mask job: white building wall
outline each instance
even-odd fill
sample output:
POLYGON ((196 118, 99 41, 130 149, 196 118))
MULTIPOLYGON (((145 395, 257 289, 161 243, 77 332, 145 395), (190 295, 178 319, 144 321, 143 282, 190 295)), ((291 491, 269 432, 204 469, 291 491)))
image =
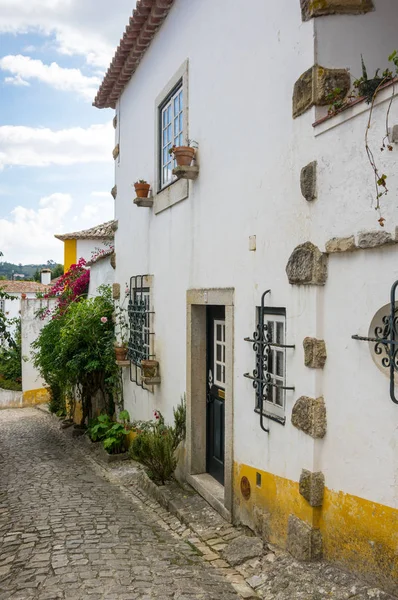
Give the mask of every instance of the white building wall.
POLYGON ((76 245, 76 249, 77 261, 81 258, 87 261, 90 261, 97 249, 108 250, 113 243, 111 240, 99 239, 78 239, 76 245))
MULTIPOLYGON (((16 300, 5 299, 4 301, 5 313, 8 319, 13 319, 21 317, 21 293, 15 293, 8 293, 8 295, 13 297, 16 300)), ((28 298, 35 298, 37 294, 33 293, 27 293, 26 296, 28 298)), ((10 330, 13 334, 15 331, 15 325, 10 326, 10 330)))
POLYGON ((114 282, 115 272, 112 266, 110 257, 106 257, 91 265, 90 270, 90 282, 89 286, 88 297, 94 297, 98 295, 98 290, 99 286, 104 285, 110 285, 114 282))
POLYGON ((37 338, 41 330, 48 321, 48 318, 42 320, 35 316, 37 311, 47 305, 51 309, 55 306, 56 300, 46 300, 34 298, 30 299, 22 300, 21 319, 22 347, 22 382, 23 392, 27 392, 31 390, 37 390, 43 388, 45 384, 33 364, 32 359, 32 350, 31 345, 37 338))
MULTIPOLYGON (((235 359, 234 372, 235 428, 239 432, 234 441, 235 460, 297 480, 302 465, 312 462, 311 439, 297 444, 298 431, 291 427, 272 423, 269 438, 260 429, 258 415, 254 413, 255 397, 251 384, 242 374, 254 368, 254 356, 250 345, 242 339, 251 334, 255 326, 255 309, 265 288, 272 287, 270 302, 273 306, 287 306, 288 319, 300 310, 307 297, 313 303, 312 292, 305 290, 294 300, 283 268, 294 246, 308 238, 310 225, 298 184, 302 162, 313 160, 311 114, 294 123, 291 117, 291 95, 295 80, 314 61, 312 29, 302 26, 299 4, 285 0, 274 5, 271 14, 265 2, 254 0, 249 10, 242 10, 242 3, 179 0, 175 5, 144 57, 122 97, 118 110, 121 154, 117 162, 117 184, 116 217, 119 223, 116 239, 117 268, 116 281, 123 284, 132 274, 154 274, 155 343, 162 374, 162 384, 151 394, 126 381, 125 402, 134 418, 151 418, 153 409, 158 407, 171 421, 173 409, 186 389, 186 289, 206 287, 235 287, 235 359), (135 207, 131 184, 139 178, 155 181, 154 139, 155 135, 155 99, 187 57, 189 61, 189 136, 199 142, 198 160, 201 167, 199 178, 191 184, 189 198, 156 216, 152 210, 135 207), (248 252, 248 237, 257 234, 257 252, 248 252), (239 44, 231 31, 251 31, 239 44), (217 39, 218 52, 203 39, 217 39), (292 447, 298 447, 292 460, 292 447), (300 161, 296 152, 302 147, 300 161)), ((296 385, 297 394, 308 393, 308 384, 302 373, 302 357, 289 356, 289 380, 296 385)), ((304 322, 296 332, 288 322, 288 335, 309 334, 304 322)), ((288 412, 296 396, 287 397, 288 412)))
MULTIPOLYGON (((154 274, 153 299, 156 358, 160 361, 162 383, 151 394, 130 383, 126 373, 125 403, 133 418, 150 418, 155 407, 171 421, 172 409, 186 389, 186 292, 188 288, 234 287, 235 293, 234 368, 234 460, 297 481, 303 468, 325 471, 327 485, 394 507, 398 506, 395 488, 397 465, 391 457, 396 447, 396 409, 388 399, 388 381, 372 364, 367 347, 351 340, 352 333, 366 333, 375 311, 388 301, 388 290, 396 275, 394 248, 384 251, 361 251, 351 257, 331 257, 329 278, 325 288, 291 287, 284 272, 290 253, 299 244, 310 240, 322 249, 329 238, 379 227, 371 203, 372 176, 362 149, 366 112, 336 130, 313 129, 315 109, 293 121, 291 99, 294 83, 314 62, 314 21, 302 24, 299 3, 286 0, 271 4, 255 0, 243 11, 241 2, 177 0, 124 92, 117 108, 120 155, 116 164, 116 217, 120 225, 116 234, 117 267, 115 280, 123 285, 133 274, 154 274), (189 198, 160 213, 133 205, 132 182, 142 178, 155 182, 155 98, 187 58, 189 62, 189 136, 198 141, 199 178, 189 186, 189 198), (295 343, 296 350, 287 352, 287 385, 295 385, 295 392, 287 392, 286 427, 271 422, 269 436, 260 429, 251 382, 242 375, 254 369, 254 355, 250 345, 242 340, 255 329, 255 310, 264 289, 272 288, 268 305, 287 309, 287 343, 295 343), (299 396, 325 396, 328 416, 328 433, 315 457, 313 440, 290 425, 292 405, 299 396), (306 336, 324 337, 329 355, 324 374, 305 368, 302 343, 306 336), (310 204, 300 194, 300 169, 317 158, 319 199, 310 204), (257 252, 248 252, 248 235, 257 235, 257 252), (369 372, 358 374, 359 366, 369 362, 369 372), (251 32, 238 39, 234 31, 251 32), (217 39, 217 52, 209 41, 217 39), (382 276, 379 257, 383 257, 382 276)), ((335 50, 326 66, 350 66, 354 56, 365 52, 370 35, 355 34, 356 46, 350 49, 345 35, 341 50, 335 50)), ((371 19, 387 20, 392 3, 388 3, 387 12, 355 17, 329 17, 316 23, 325 28, 325 39, 336 35, 335 24, 348 26, 371 19)), ((396 203, 386 200, 386 230, 398 223, 396 203)), ((397 183, 393 176, 395 153, 382 159, 389 164, 390 198, 396 197, 397 183)), ((380 55, 395 42, 389 28, 380 55)), ((376 138, 383 131, 379 109, 376 138)), ((319 63, 323 65, 323 49, 319 46, 319 63)), ((369 50, 372 54, 376 42, 369 40, 369 50)))

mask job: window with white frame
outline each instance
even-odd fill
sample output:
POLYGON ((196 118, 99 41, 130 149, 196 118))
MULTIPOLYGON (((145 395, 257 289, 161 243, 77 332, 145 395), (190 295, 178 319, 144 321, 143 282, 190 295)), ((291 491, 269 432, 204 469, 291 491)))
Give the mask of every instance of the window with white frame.
POLYGON ((214 365, 215 371, 214 384, 225 389, 226 375, 225 377, 226 369, 226 353, 225 330, 226 328, 224 320, 214 320, 214 365))
POLYGON ((263 411, 268 412, 279 417, 285 417, 285 404, 286 370, 286 348, 282 346, 286 345, 286 313, 285 309, 279 308, 267 308, 264 315, 264 320, 265 336, 270 345, 265 347, 264 360, 265 379, 269 380, 269 384, 266 388, 266 398, 263 404, 263 411))
POLYGON ((160 175, 159 180, 161 189, 167 186, 174 181, 174 177, 172 173, 175 163, 170 151, 173 146, 180 146, 184 144, 184 108, 183 85, 181 80, 168 97, 160 106, 160 133, 159 148, 160 158, 159 162, 160 168, 160 175))

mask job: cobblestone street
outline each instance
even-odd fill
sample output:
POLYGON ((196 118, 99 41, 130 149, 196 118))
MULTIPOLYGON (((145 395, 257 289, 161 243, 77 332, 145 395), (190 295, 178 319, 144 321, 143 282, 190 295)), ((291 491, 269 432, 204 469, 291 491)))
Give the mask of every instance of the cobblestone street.
POLYGON ((53 599, 91 599, 126 600, 155 598, 232 600, 238 596, 228 581, 215 569, 209 566, 188 543, 177 539, 160 525, 154 512, 134 498, 126 497, 118 487, 108 482, 86 462, 71 440, 60 432, 56 422, 35 409, 0 410, 0 600, 53 599))

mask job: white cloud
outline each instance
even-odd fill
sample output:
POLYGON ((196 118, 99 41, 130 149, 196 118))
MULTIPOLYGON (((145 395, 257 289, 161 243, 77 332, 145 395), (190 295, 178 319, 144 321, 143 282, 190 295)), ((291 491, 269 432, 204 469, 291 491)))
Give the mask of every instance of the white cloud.
POLYGON ((115 46, 117 45, 135 5, 134 0, 119 0, 111 5, 108 0, 0 0, 0 32, 24 33, 31 32, 37 32, 47 36, 54 36, 57 50, 62 54, 71 55, 84 55, 88 64, 103 68, 107 67, 112 57, 115 46))
POLYGON ((97 197, 109 199, 110 193, 109 191, 95 191, 91 192, 90 196, 95 197, 97 197))
POLYGON ((112 122, 105 124, 93 125, 86 129, 78 127, 56 131, 46 128, 35 128, 23 126, 0 126, 0 170, 6 166, 24 166, 43 167, 53 165, 70 165, 82 163, 108 162, 112 160, 111 154, 114 138, 112 122))
POLYGON ((64 221, 72 206, 72 198, 69 194, 55 193, 43 198, 39 201, 39 208, 36 210, 18 206, 12 211, 9 219, 0 219, 0 245, 6 260, 18 263, 36 263, 45 262, 49 259, 54 259, 62 262, 63 250, 62 244, 53 235, 64 227, 64 221))
POLYGON ((81 95, 88 100, 92 100, 101 82, 100 78, 96 77, 88 77, 82 74, 81 69, 71 68, 63 68, 54 62, 49 65, 44 64, 41 60, 31 59, 30 57, 19 55, 9 55, 0 59, 0 69, 12 73, 14 77, 5 79, 6 83, 12 83, 15 85, 30 85, 26 80, 36 79, 59 90, 75 92, 81 95))
POLYGON ((52 259, 62 263, 63 259, 63 244, 58 240, 54 238, 54 234, 83 229, 114 219, 114 208, 112 199, 95 202, 89 202, 82 206, 77 201, 74 203, 71 195, 63 193, 54 193, 40 199, 36 209, 18 206, 12 210, 9 218, 0 218, 0 247, 4 255, 4 260, 25 264, 46 262, 47 260, 52 259))
POLYGON ((25 86, 29 87, 31 85, 27 81, 22 79, 20 75, 16 75, 12 77, 6 77, 4 81, 6 82, 4 83, 11 84, 17 86, 25 86))

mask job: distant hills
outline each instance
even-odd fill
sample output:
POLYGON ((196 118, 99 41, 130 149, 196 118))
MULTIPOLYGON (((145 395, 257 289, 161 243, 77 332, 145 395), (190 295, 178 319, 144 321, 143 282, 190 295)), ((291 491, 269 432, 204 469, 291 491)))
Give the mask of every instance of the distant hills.
POLYGON ((50 268, 53 272, 53 277, 51 278, 57 277, 63 273, 63 266, 52 260, 48 260, 46 264, 27 264, 29 265, 16 264, 4 261, 0 261, 0 277, 5 278, 9 280, 13 279, 13 274, 16 279, 26 279, 24 280, 32 279, 39 280, 38 275, 43 268, 50 268), (19 275, 24 275, 24 277, 16 277, 17 273, 19 275))

